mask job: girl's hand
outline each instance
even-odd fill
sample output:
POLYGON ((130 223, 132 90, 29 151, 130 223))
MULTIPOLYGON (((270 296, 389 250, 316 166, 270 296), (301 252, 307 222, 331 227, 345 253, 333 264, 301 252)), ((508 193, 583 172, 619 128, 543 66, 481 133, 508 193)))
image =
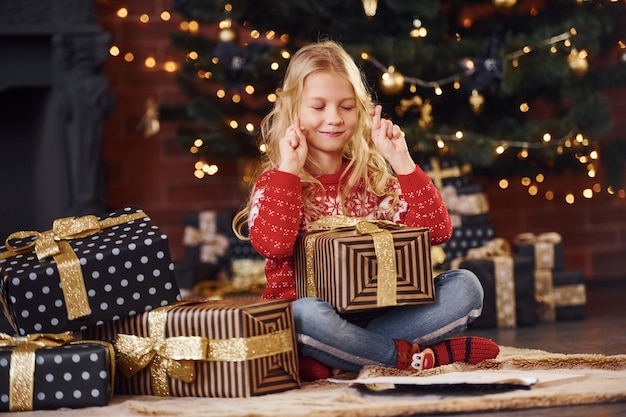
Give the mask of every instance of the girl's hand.
POLYGON ((397 174, 408 174, 414 171, 416 166, 410 155, 404 134, 398 125, 394 124, 388 119, 381 118, 382 106, 376 105, 375 109, 369 112, 372 119, 372 141, 376 147, 390 164, 397 174))
POLYGON ((306 139, 300 125, 300 120, 298 116, 296 116, 294 123, 290 126, 287 129, 284 136, 279 140, 280 162, 278 169, 282 171, 298 175, 304 166, 308 151, 306 139))

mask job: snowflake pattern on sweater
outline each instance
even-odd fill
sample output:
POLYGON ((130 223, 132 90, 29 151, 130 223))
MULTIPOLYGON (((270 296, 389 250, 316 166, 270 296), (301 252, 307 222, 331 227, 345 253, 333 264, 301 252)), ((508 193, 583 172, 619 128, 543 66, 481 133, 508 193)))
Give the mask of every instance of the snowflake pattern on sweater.
POLYGON ((345 166, 337 173, 317 177, 323 187, 315 197, 319 207, 325 208, 324 212, 316 217, 302 211, 302 185, 298 176, 276 170, 266 172, 258 178, 253 194, 249 222, 251 243, 258 252, 267 259, 265 271, 267 285, 262 297, 266 299, 296 299, 295 282, 294 255, 295 243, 298 233, 305 230, 307 224, 327 215, 341 215, 382 220, 389 220, 412 227, 429 227, 432 245, 442 244, 451 237, 452 229, 449 215, 439 192, 430 179, 418 166, 412 174, 398 176, 398 183, 390 182, 387 188, 399 195, 399 204, 391 214, 388 210, 392 200, 389 196, 381 197, 371 194, 356 192, 346 203, 344 212, 339 196, 340 178, 345 166))

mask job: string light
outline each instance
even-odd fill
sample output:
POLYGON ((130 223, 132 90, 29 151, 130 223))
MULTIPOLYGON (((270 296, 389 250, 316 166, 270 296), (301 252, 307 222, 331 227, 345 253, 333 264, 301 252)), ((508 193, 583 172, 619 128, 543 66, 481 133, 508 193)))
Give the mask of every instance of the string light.
MULTIPOLYGON (((472 75, 476 70, 475 63, 470 58, 466 58, 462 61, 462 65, 466 70, 437 80, 428 81, 412 77, 404 76, 405 82, 425 87, 436 88, 442 85, 453 83, 458 83, 459 79, 472 75)), ((565 46, 571 46, 570 38, 576 34, 575 28, 572 28, 568 31, 541 41, 538 46, 544 46, 553 45, 562 42, 568 42, 565 46)), ((517 59, 522 56, 531 53, 534 49, 534 47, 527 45, 520 49, 505 55, 504 60, 515 61, 514 66, 518 65, 517 59)), ((382 64, 374 57, 366 53, 361 54, 362 59, 369 61, 382 72, 386 73, 389 67, 382 64)), ((586 51, 584 56, 586 59, 586 51)))
MULTIPOLYGON (((528 158, 529 149, 550 146, 571 148, 575 142, 579 146, 589 146, 589 140, 578 134, 575 138, 571 132, 559 139, 555 139, 547 131, 540 142, 503 141, 483 137, 479 140, 492 142, 498 155, 510 148, 519 148, 519 157, 528 158)), ((410 91, 415 93, 418 87, 432 88, 435 94, 443 95, 443 86, 451 84, 455 90, 461 89, 461 80, 470 76, 476 71, 476 63, 468 58, 462 62, 462 71, 440 79, 429 81, 402 75, 405 82, 410 85, 410 91)), ((536 50, 543 46, 548 46, 551 53, 558 53, 557 44, 562 42, 564 47, 571 48, 570 53, 576 53, 576 59, 587 59, 587 50, 576 51, 572 45, 572 37, 576 35, 576 28, 546 39, 536 45, 528 45, 503 57, 514 67, 519 66, 519 58, 536 50)), ((587 176, 593 179, 596 175, 596 167, 593 162, 599 159, 597 150, 593 150, 586 154, 578 154, 578 161, 587 164, 587 176)), ((451 135, 436 135, 436 144, 439 149, 447 149, 446 140, 462 140, 466 135, 460 130, 451 135)), ((421 19, 414 19, 410 36, 416 38, 428 36, 428 29, 422 25, 421 19)), ((113 45, 109 52, 111 56, 121 57, 127 62, 132 62, 136 59, 132 51, 121 51, 119 47, 113 45)), ((193 20, 180 22, 181 30, 196 34, 201 27, 198 22, 193 20)), ((170 60, 165 60, 158 66, 167 72, 175 72, 179 70, 179 64, 170 60)), ((363 53, 362 58, 370 62, 384 73, 388 71, 389 66, 385 66, 368 54, 363 53)), ((197 171, 212 176, 218 171, 217 166, 204 163, 197 171)), ((157 58, 153 56, 144 57, 144 67, 152 69, 157 68, 157 58)), ((119 19, 127 19, 132 14, 128 8, 123 7, 114 12, 119 19)), ((149 14, 134 15, 137 20, 146 25, 154 21, 149 14)), ((602 191, 598 184, 594 189, 585 189, 585 198, 592 198, 594 194, 602 191)), ((242 127, 248 134, 253 134, 256 128, 253 123, 242 123, 242 127)), ((204 141, 200 140, 189 148, 191 153, 199 153, 204 141)), ((157 16, 163 21, 170 21, 172 16, 169 11, 163 10, 157 16)), ((608 187, 605 192, 626 198, 626 192, 622 190, 616 191, 608 187)), ((210 79, 212 75, 211 71, 198 70, 198 78, 210 79)), ((266 40, 273 40, 277 38, 276 32, 269 30, 264 33, 266 40)), ((195 61, 199 59, 197 51, 190 51, 187 55, 187 60, 195 61)), ((249 35, 253 39, 261 38, 261 32, 252 28, 249 35)), ((508 180, 502 179, 497 183, 502 190, 509 187, 508 180)), ((255 91, 254 86, 248 85, 243 88, 246 94, 252 95, 255 91)), ((524 113, 530 110, 528 103, 519 104, 520 112, 524 113)), ((270 92, 265 99, 270 103, 276 102, 276 95, 270 92)), ((554 192, 549 190, 544 193, 546 200, 553 200, 554 192)), ((292 55, 284 49, 281 53, 281 58, 288 60, 292 55)), ((271 69, 276 71, 283 67, 278 62, 272 62, 271 69)), ((215 94, 220 98, 226 98, 226 92, 220 88, 215 94)), ((571 205, 574 201, 574 193, 569 193, 565 200, 571 205)), ((240 123, 233 119, 229 125, 234 129, 239 128, 240 123)), ((287 33, 277 37, 280 42, 286 42, 288 38, 287 33)), ((538 188, 533 185, 528 194, 538 195, 538 188)), ((626 44, 620 40, 617 44, 622 50, 626 50, 626 44)), ((241 101, 241 97, 235 94, 231 99, 237 103, 241 101)), ((535 179, 538 184, 543 181, 543 175, 539 174, 535 179)), ((260 144, 259 150, 265 153, 265 144, 260 144)), ((231 11, 233 6, 226 4, 224 10, 231 11)), ((456 41, 461 41, 461 35, 456 33, 456 41)), ((220 62, 213 58, 215 64, 220 62)), ((626 61, 626 52, 623 57, 626 61)))

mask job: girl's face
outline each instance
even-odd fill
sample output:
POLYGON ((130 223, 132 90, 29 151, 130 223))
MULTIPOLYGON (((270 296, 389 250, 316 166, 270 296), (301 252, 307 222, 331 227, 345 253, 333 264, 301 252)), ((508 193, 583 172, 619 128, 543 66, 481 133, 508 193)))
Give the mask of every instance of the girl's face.
POLYGON ((321 72, 309 75, 305 80, 302 98, 299 109, 300 125, 306 138, 310 156, 319 160, 316 156, 324 158, 331 157, 341 157, 344 146, 348 143, 356 130, 358 117, 355 95, 351 84, 344 78, 335 73, 321 72))

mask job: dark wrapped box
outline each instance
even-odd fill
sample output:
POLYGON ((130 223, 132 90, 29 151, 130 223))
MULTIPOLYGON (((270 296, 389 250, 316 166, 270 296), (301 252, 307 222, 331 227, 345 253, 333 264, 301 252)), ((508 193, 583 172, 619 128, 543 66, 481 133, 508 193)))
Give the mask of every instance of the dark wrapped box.
POLYGON ((582 319, 586 317, 586 289, 583 272, 578 270, 553 271, 553 290, 555 302, 555 314, 556 320, 582 319))
POLYGON ((528 256, 534 258, 535 269, 564 270, 564 250, 561 237, 558 233, 550 232, 536 235, 532 233, 525 233, 517 235, 514 240, 513 252, 523 256, 528 256))
POLYGON ((557 321, 564 320, 577 320, 586 318, 586 289, 583 272, 579 270, 565 270, 561 271, 553 271, 553 288, 555 311, 555 318, 557 321))
POLYGON ((484 301, 482 315, 470 325, 475 328, 509 328, 519 326, 528 326, 536 324, 535 288, 533 274, 533 263, 532 258, 515 255, 511 256, 504 255, 488 259, 463 260, 459 265, 460 268, 468 269, 476 274, 484 288, 484 301))
POLYGON ((483 223, 470 223, 454 228, 452 237, 446 242, 441 245, 445 252, 448 260, 465 257, 469 250, 483 246, 495 238, 495 231, 491 222, 485 217, 482 218, 488 220, 483 223))
POLYGON ((112 392, 112 386, 114 370, 114 353, 111 344, 94 342, 70 343, 65 345, 49 347, 40 347, 35 339, 30 343, 22 339, 12 344, 6 337, 2 342, 4 347, 0 347, 0 411, 54 410, 61 408, 79 408, 108 405, 112 392), (10 370, 14 366, 18 371, 11 382, 10 370), (27 370, 34 366, 31 374, 27 370))
POLYGON ((82 332, 84 338, 114 341, 118 362, 115 389, 116 394, 209 397, 244 397, 273 393, 299 387, 299 373, 291 303, 284 300, 271 301, 251 298, 235 298, 223 300, 175 303, 146 313, 88 328, 82 332))
POLYGON ((10 247, 0 247, 0 293, 19 334, 40 333, 55 333, 83 328, 90 325, 118 319, 122 316, 136 314, 181 299, 174 273, 167 238, 142 210, 126 208, 100 217, 88 216, 59 219, 55 221, 52 230, 45 232, 17 232, 9 236, 10 247))
POLYGON ((212 210, 204 210, 195 214, 187 215, 184 220, 183 243, 187 260, 191 262, 200 262, 214 265, 218 268, 228 268, 230 255, 229 238, 233 233, 231 225, 232 219, 232 214, 228 212, 212 210))
POLYGON ((297 237, 295 254, 296 290, 298 298, 317 297, 329 302, 339 312, 357 311, 396 305, 428 303, 434 301, 435 296, 431 261, 429 232, 427 228, 400 227, 390 222, 384 224, 339 216, 320 219, 313 227, 321 225, 321 229, 302 233, 297 237))
POLYGON ((455 214, 463 216, 469 216, 484 215, 489 212, 489 205, 487 197, 481 184, 473 184, 457 188, 452 186, 444 186, 440 192, 446 206, 450 214, 455 214))
POLYGON ((434 156, 427 159, 422 158, 417 162, 423 170, 431 179, 435 186, 440 190, 447 186, 458 188, 470 185, 472 178, 472 172, 471 165, 467 164, 461 164, 456 158, 442 157, 443 156, 435 157, 434 156))

